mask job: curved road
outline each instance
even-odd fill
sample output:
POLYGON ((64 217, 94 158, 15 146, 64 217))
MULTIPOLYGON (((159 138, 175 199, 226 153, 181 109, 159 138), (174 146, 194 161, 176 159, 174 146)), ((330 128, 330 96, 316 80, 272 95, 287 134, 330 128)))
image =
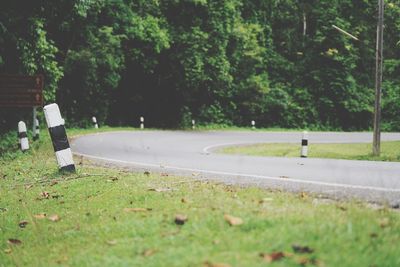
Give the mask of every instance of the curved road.
MULTIPOLYGON (((234 184, 253 185, 271 188, 280 188, 291 191, 305 191, 319 193, 337 198, 361 198, 369 201, 380 202, 387 202, 394 207, 400 204, 400 163, 342 160, 264 157, 259 157, 236 155, 225 155, 212 153, 217 147, 241 144, 291 142, 298 143, 300 148, 301 133, 289 132, 237 132, 211 131, 207 132, 161 131, 125 131, 94 134, 76 138, 72 143, 71 147, 75 155, 82 156, 104 163, 138 169, 150 169, 177 174, 192 175, 198 178, 217 179, 225 183, 234 184)), ((309 143, 351 143, 370 142, 372 138, 372 133, 309 133, 309 143)), ((382 140, 400 140, 400 133, 382 134, 382 140)))

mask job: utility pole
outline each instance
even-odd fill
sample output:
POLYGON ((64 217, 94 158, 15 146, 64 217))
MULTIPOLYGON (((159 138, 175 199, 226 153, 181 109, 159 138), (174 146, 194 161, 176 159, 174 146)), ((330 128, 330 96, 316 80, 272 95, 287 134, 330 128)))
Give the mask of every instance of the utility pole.
POLYGON ((380 130, 381 114, 381 106, 380 101, 381 103, 382 84, 383 64, 383 34, 384 12, 384 0, 378 0, 379 2, 378 22, 377 33, 376 56, 376 66, 375 89, 375 97, 374 120, 373 146, 373 156, 379 156, 380 154, 381 128, 380 130))

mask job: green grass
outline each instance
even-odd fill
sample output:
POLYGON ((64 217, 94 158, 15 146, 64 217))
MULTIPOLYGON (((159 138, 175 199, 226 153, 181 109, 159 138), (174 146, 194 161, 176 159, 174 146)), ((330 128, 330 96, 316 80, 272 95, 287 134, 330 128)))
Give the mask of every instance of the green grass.
MULTIPOLYGON (((281 251, 287 253, 285 258, 270 265, 275 266, 299 266, 299 262, 307 259, 322 266, 399 266, 400 214, 387 208, 372 209, 368 204, 355 202, 336 202, 318 199, 306 194, 292 194, 253 188, 244 188, 208 182, 195 181, 192 177, 177 177, 153 173, 133 173, 106 168, 95 167, 80 158, 74 158, 78 168, 77 174, 63 175, 58 173, 48 135, 43 133, 40 142, 36 142, 28 153, 14 152, 13 158, 0 158, 0 266, 208 266, 204 263, 224 263, 233 266, 264 266, 269 264, 258 255, 281 251), (243 218, 244 224, 230 227, 224 219, 224 213, 243 218), (315 252, 306 254, 294 253, 291 246, 295 244, 311 247, 315 252), (35 218, 39 213, 56 214, 62 219, 56 222, 35 218), (174 224, 175 214, 186 214, 189 219, 183 226, 174 224), (125 212, 123 208, 144 208, 150 210, 141 212, 125 212), (7 239, 20 239, 21 245, 8 244, 7 239), (20 228, 19 223, 25 219, 28 223, 25 228, 20 228), (43 196, 43 192, 48 192, 48 198, 43 196), (166 189, 171 189, 155 191, 148 189, 166 189)), ((94 130, 75 130, 67 132, 74 135, 88 133, 94 130)))
MULTIPOLYGON (((378 157, 371 155, 372 148, 371 144, 366 144, 362 143, 356 144, 309 144, 308 157, 313 158, 324 158, 358 160, 390 161, 400 161, 400 141, 381 142, 381 155, 378 157)), ((242 146, 228 147, 221 148, 218 152, 232 154, 240 154, 256 156, 267 156, 290 157, 299 157, 301 148, 299 144, 273 143, 269 143, 267 144, 259 144, 242 146)))

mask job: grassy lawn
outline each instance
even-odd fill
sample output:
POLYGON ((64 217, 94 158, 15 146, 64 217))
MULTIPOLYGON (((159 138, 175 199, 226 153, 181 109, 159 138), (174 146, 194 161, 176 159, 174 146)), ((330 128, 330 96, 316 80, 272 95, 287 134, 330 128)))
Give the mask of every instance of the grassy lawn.
MULTIPOLYGON (((400 161, 400 141, 381 142, 381 157, 375 157, 371 155, 372 148, 372 144, 365 144, 361 143, 357 144, 309 144, 308 157, 313 158, 325 158, 342 159, 365 160, 388 161, 400 161)), ((300 144, 270 143, 268 144, 259 144, 244 146, 228 147, 218 150, 223 153, 234 154, 241 154, 257 156, 267 156, 290 157, 300 157, 300 144)))
MULTIPOLYGON (((177 177, 153 173, 131 173, 107 168, 93 167, 86 161, 79 158, 74 159, 78 169, 77 174, 63 175, 58 173, 49 138, 42 130, 42 139, 34 144, 29 153, 11 152, 0 159, 0 266, 211 266, 264 266, 269 264, 278 266, 399 266, 400 222, 400 213, 386 208, 371 208, 368 204, 353 202, 335 202, 324 199, 318 199, 306 194, 294 194, 251 188, 243 188, 207 182, 196 181, 191 177, 177 177), (175 222, 177 213, 188 217, 182 226, 175 222)), ((84 134, 95 130, 72 130, 69 134, 84 134)), ((185 218, 180 218, 177 223, 182 223, 185 218)))

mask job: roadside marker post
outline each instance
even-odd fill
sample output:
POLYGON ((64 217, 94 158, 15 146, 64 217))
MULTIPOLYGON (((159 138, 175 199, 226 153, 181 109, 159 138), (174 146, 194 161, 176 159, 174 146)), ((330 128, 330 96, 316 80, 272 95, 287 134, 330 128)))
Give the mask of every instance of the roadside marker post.
POLYGON ((253 120, 252 119, 251 124, 253 131, 256 127, 255 126, 255 121, 253 120))
POLYGON ((194 131, 195 127, 195 120, 192 120, 192 128, 194 131))
POLYGON ((33 135, 33 139, 34 141, 39 139, 40 137, 40 128, 39 121, 37 118, 34 120, 33 135))
POLYGON ((140 119, 140 129, 144 129, 144 117, 141 116, 140 119))
POLYGON ((38 139, 39 139, 40 130, 39 127, 39 123, 37 117, 37 107, 33 107, 33 122, 32 127, 33 139, 34 141, 38 139))
POLYGON ((70 146, 68 141, 64 124, 65 121, 62 119, 59 108, 57 104, 54 103, 47 105, 43 108, 47 124, 52 141, 58 165, 60 171, 75 172, 75 167, 70 146))
POLYGON ((21 121, 18 124, 18 134, 20 146, 21 151, 24 152, 28 150, 29 148, 29 143, 27 134, 27 130, 25 122, 21 121))
POLYGON ((301 144, 301 157, 303 158, 307 158, 308 152, 308 133, 307 131, 303 131, 302 139, 301 144))
POLYGON ((98 126, 96 117, 93 116, 92 119, 93 125, 95 129, 96 129, 100 128, 98 126))

